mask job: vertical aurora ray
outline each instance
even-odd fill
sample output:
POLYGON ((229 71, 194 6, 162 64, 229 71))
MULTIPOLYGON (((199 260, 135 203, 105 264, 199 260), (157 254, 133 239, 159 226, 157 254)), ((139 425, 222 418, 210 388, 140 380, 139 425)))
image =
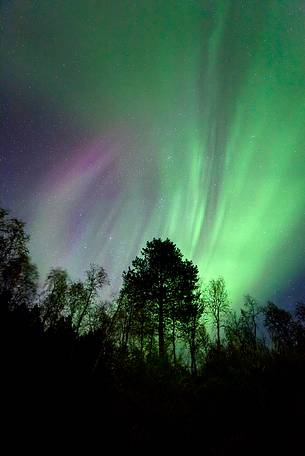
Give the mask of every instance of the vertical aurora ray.
POLYGON ((52 263, 65 266, 77 277, 91 261, 98 261, 108 269, 115 290, 118 285, 120 275, 147 240, 155 236, 170 237, 199 267, 204 280, 223 275, 227 281, 233 301, 238 303, 245 292, 264 298, 286 287, 287 281, 303 274, 305 209, 305 10, 302 0, 245 1, 141 1, 131 2, 118 0, 114 2, 74 1, 64 1, 42 2, 32 7, 31 2, 14 2, 8 7, 2 50, 5 66, 3 81, 11 92, 17 85, 29 100, 46 105, 84 133, 81 144, 67 148, 59 140, 51 169, 47 169, 37 185, 38 203, 29 217, 34 259, 45 273, 52 263))

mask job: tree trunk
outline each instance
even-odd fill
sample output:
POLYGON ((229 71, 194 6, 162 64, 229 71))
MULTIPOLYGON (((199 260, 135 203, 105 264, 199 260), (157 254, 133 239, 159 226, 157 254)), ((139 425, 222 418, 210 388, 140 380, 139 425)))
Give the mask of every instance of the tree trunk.
POLYGON ((173 318, 172 336, 173 353, 173 360, 175 366, 176 364, 176 353, 175 336, 175 318, 173 318))
POLYGON ((92 291, 90 291, 90 292, 85 305, 79 317, 78 322, 76 326, 76 333, 78 334, 80 327, 81 323, 90 304, 91 297, 92 295, 92 291))
POLYGON ((257 327, 256 323, 255 316, 253 316, 253 320, 254 332, 254 339, 255 349, 257 346, 257 327))
POLYGON ((196 375, 197 373, 196 354, 196 321, 194 318, 193 324, 191 328, 191 337, 190 344, 191 364, 191 371, 193 375, 196 375))
POLYGON ((218 308, 217 315, 217 347, 219 350, 220 346, 220 317, 219 310, 218 308))
POLYGON ((161 299, 159 302, 159 322, 158 326, 159 344, 159 355, 160 359, 164 359, 165 351, 164 332, 164 312, 163 303, 161 299))
POLYGON ((196 375, 197 373, 196 356, 196 352, 195 347, 192 341, 191 343, 190 351, 191 357, 191 371, 193 375, 196 375))
POLYGON ((144 338, 144 321, 143 316, 141 321, 140 338, 140 351, 141 357, 143 356, 143 352, 144 338))
POLYGON ((127 320, 124 324, 124 331, 122 349, 123 347, 123 353, 127 353, 128 344, 129 340, 129 336, 131 325, 132 317, 133 313, 132 310, 128 313, 127 320))
POLYGON ((153 330, 150 335, 149 350, 148 355, 151 356, 152 352, 154 337, 154 330, 153 330))

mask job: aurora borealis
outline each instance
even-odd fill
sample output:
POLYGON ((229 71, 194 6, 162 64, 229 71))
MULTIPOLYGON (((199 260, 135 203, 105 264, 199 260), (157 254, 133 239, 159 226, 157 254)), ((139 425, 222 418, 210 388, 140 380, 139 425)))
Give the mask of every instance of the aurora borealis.
POLYGON ((1 205, 10 208, 25 219, 31 236, 31 254, 43 276, 51 266, 65 266, 73 276, 79 276, 92 261, 102 264, 108 271, 114 293, 119 286, 121 274, 145 243, 153 237, 170 237, 184 254, 198 265, 203 281, 221 275, 226 279, 233 303, 238 304, 246 292, 263 299, 287 293, 302 298, 305 282, 305 6, 304 0, 213 0, 77 0, 31 1, 21 0, 2 3, 1 76, 2 98, 0 181, 1 205), (303 288, 293 290, 303 280, 303 288))

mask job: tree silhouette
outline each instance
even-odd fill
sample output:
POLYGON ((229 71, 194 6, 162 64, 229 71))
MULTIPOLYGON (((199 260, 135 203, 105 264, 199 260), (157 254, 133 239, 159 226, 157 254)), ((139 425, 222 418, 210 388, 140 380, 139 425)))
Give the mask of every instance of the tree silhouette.
POLYGON ((296 316, 298 321, 304 326, 305 326, 305 303, 301 302, 297 302, 296 307, 296 316))
POLYGON ((249 295, 245 295, 244 306, 241 310, 241 324, 243 332, 244 337, 244 341, 246 341, 248 345, 251 344, 256 348, 257 342, 258 320, 259 315, 262 313, 263 309, 258 303, 255 298, 249 295))
POLYGON ((263 310, 262 308, 252 296, 246 295, 244 299, 244 304, 240 311, 232 310, 227 314, 225 325, 225 333, 227 345, 227 349, 233 354, 238 357, 244 362, 249 363, 250 361, 254 363, 256 358, 258 360, 261 352, 262 352, 263 341, 258 336, 258 331, 259 317, 263 310))
POLYGON ((132 309, 129 313, 135 315, 140 304, 141 311, 140 315, 145 317, 149 316, 149 322, 150 332, 154 326, 154 322, 157 329, 158 337, 159 357, 164 360, 166 354, 165 345, 166 331, 170 328, 173 350, 173 356, 175 359, 176 329, 176 324, 181 315, 181 306, 191 302, 195 298, 198 284, 198 268, 193 263, 187 260, 183 260, 180 250, 168 238, 164 241, 160 239, 154 239, 147 243, 146 247, 142 249, 142 257, 136 257, 128 271, 123 273, 123 285, 121 295, 121 299, 125 298, 125 302, 129 303, 132 309))
MULTIPOLYGON (((123 351, 126 351, 128 343, 133 347, 133 351, 139 351, 140 355, 142 356, 147 339, 153 337, 155 330, 155 323, 151 303, 147 298, 147 288, 146 290, 147 281, 144 273, 140 274, 137 268, 129 268, 128 271, 123 273, 123 285, 119 296, 120 312, 123 319, 123 334, 122 341, 123 351)), ((137 258, 134 262, 138 267, 137 258)))
POLYGON ((206 336, 205 326, 202 317, 205 310, 205 303, 201 296, 200 292, 198 290, 197 294, 192 297, 192 299, 184 301, 184 305, 180 308, 179 321, 179 325, 184 339, 187 343, 189 347, 190 356, 191 360, 191 370, 193 374, 197 374, 197 354, 199 345, 204 341, 202 336, 206 336))
POLYGON ((217 279, 212 279, 209 283, 205 291, 204 295, 204 299, 205 299, 212 318, 213 325, 215 326, 216 332, 216 339, 217 347, 219 348, 221 344, 221 328, 224 327, 224 323, 223 318, 228 314, 229 310, 229 305, 228 294, 225 283, 224 279, 221 277, 217 279))
POLYGON ((68 289, 67 302, 65 312, 66 317, 70 319, 72 326, 75 326, 76 321, 78 321, 77 314, 78 316, 79 309, 82 305, 86 298, 86 293, 83 281, 79 280, 71 283, 68 289))
POLYGON ((292 349, 295 344, 295 323, 292 318, 292 315, 287 311, 278 307, 277 305, 269 301, 267 305, 264 309, 265 323, 266 328, 269 332, 273 345, 274 349, 280 352, 286 352, 287 350, 292 349))
POLYGON ((86 278, 83 284, 78 283, 74 288, 74 293, 77 293, 78 298, 75 302, 75 308, 73 317, 75 330, 78 334, 81 330, 82 325, 85 327, 81 331, 87 332, 89 323, 87 320, 87 328, 84 323, 85 319, 92 319, 93 314, 98 311, 99 304, 96 300, 100 291, 109 283, 106 271, 103 267, 92 263, 86 273, 86 278))
POLYGON ((40 297, 41 316, 44 328, 48 329, 57 325, 64 316, 64 311, 67 304, 69 281, 68 275, 66 271, 60 268, 53 268, 49 273, 46 279, 44 287, 40 297))
POLYGON ((36 294, 38 281, 38 275, 37 268, 31 262, 28 249, 29 236, 25 232, 25 224, 21 221, 15 218, 10 218, 8 211, 0 208, 0 296, 2 300, 7 306, 12 308, 18 305, 31 305, 36 294))

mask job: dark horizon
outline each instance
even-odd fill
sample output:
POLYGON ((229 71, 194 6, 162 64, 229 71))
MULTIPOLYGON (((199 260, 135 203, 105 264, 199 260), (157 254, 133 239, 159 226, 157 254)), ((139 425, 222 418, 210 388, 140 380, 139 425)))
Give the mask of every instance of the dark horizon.
MULTIPOLYGON (((118 298, 110 302, 105 301, 103 292, 108 283, 107 273, 102 266, 92 264, 86 273, 83 281, 72 281, 64 269, 51 269, 42 288, 38 288, 38 272, 28 255, 28 238, 22 222, 0 209, 0 344, 2 348, 2 391, 9 400, 4 407, 4 434, 25 432, 30 447, 44 448, 51 434, 53 443, 61 449, 67 440, 71 449, 70 432, 77 433, 77 447, 86 443, 87 452, 109 448, 142 451, 146 446, 160 453, 167 447, 196 451, 200 440, 205 455, 255 454, 263 448, 276 454, 287 447, 293 452, 302 445, 305 403, 304 389, 305 375, 305 303, 297 303, 292 313, 270 302, 263 306, 253 296, 247 295, 239 312, 232 309, 224 278, 211 279, 205 286, 201 283, 197 266, 183 256, 178 247, 171 240, 151 239, 123 274, 123 282, 118 298)), ((9 448, 15 447, 19 440, 14 438, 9 448)))

